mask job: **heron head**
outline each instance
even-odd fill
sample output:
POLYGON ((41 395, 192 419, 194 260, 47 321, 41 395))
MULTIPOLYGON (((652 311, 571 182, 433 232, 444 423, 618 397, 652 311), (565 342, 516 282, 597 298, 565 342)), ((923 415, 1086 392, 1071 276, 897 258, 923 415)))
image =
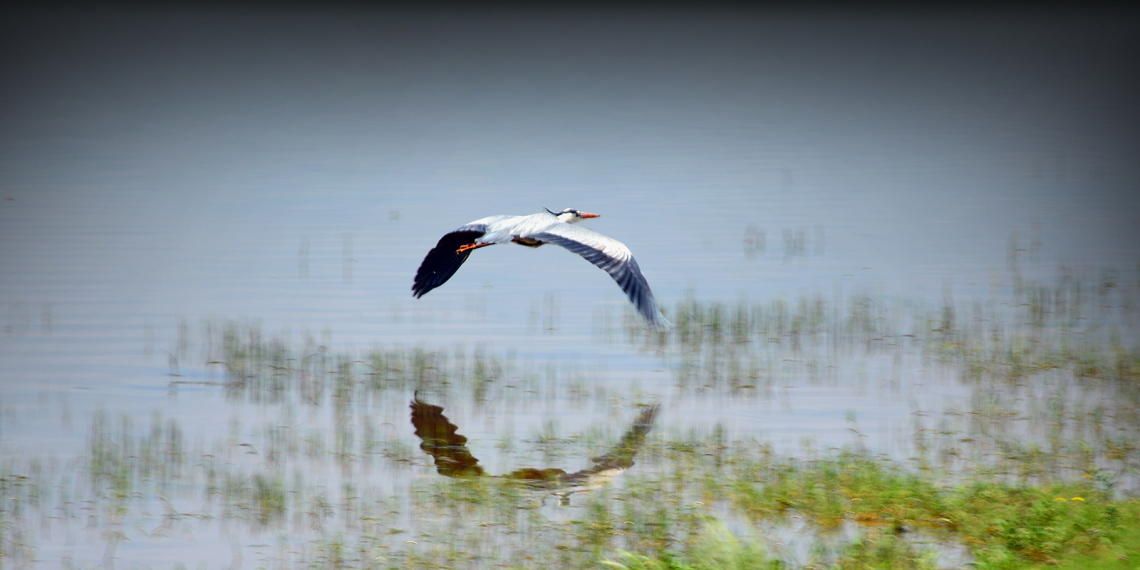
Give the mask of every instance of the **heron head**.
POLYGON ((546 209, 549 213, 557 217, 558 220, 565 223, 575 223, 584 219, 600 217, 598 214, 583 212, 571 208, 567 208, 560 212, 556 213, 548 209, 546 209))

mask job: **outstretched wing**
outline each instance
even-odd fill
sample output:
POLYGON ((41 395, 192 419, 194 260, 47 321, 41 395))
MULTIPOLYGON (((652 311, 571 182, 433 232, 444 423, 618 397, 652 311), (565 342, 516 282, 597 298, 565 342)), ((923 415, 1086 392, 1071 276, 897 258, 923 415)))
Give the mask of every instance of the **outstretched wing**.
POLYGON ((457 433, 457 427, 444 416, 442 407, 421 402, 417 398, 410 403, 411 419, 416 434, 421 440, 421 449, 433 457, 438 473, 450 477, 480 476, 484 474, 484 470, 466 448, 467 438, 457 433))
POLYGON ((508 224, 519 216, 496 215, 483 218, 467 224, 443 236, 434 248, 428 252, 417 271, 412 288, 413 296, 418 298, 449 280, 469 256, 471 249, 459 252, 460 246, 487 245, 494 243, 503 243, 510 240, 510 236, 501 231, 504 223, 508 224))
POLYGON ((601 471, 613 469, 628 469, 634 465, 633 459, 637 454, 648 433, 652 428, 661 407, 657 404, 644 408, 628 431, 624 435, 620 442, 609 450, 606 454, 590 459, 595 463, 594 467, 588 469, 585 471, 601 471))
POLYGON ((606 272, 615 280, 651 328, 656 329, 668 328, 670 324, 660 312, 648 283, 628 248, 623 243, 593 231, 568 224, 559 223, 544 228, 539 232, 528 236, 543 242, 559 245, 581 256, 606 272))
POLYGON ((605 454, 599 457, 591 458, 595 465, 585 469, 566 476, 565 483, 571 485, 590 485, 593 479, 615 474, 630 468, 634 465, 634 458, 638 453, 654 423, 660 409, 660 405, 653 405, 644 409, 620 441, 605 454))
POLYGON ((634 465, 634 458, 638 453, 654 423, 661 407, 657 404, 644 408, 621 440, 603 455, 591 459, 594 465, 580 471, 569 474, 558 468, 542 469, 529 468, 517 470, 503 477, 524 482, 530 487, 550 489, 555 488, 569 488, 594 485, 612 477, 634 465))
POLYGON ((412 289, 414 298, 418 298, 449 280, 470 255, 470 250, 458 252, 459 248, 464 245, 473 245, 475 241, 486 233, 486 224, 472 223, 444 235, 433 249, 428 252, 417 271, 412 289))

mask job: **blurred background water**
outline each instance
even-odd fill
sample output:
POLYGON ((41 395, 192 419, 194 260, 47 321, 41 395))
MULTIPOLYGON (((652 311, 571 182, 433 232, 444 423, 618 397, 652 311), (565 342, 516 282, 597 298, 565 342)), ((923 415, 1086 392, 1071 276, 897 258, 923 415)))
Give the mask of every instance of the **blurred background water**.
MULTIPOLYGON (((688 297, 728 304, 871 291, 888 298, 926 300, 995 298, 1007 291, 1013 271, 1047 278, 1059 266, 1120 269, 1122 282, 1136 282, 1140 225, 1137 13, 1056 10, 968 12, 507 11, 365 12, 342 10, 47 9, 8 12, 0 23, 0 301, 6 308, 0 340, 0 451, 65 456, 80 453, 91 416, 101 408, 147 420, 157 408, 200 438, 226 433, 230 418, 276 413, 224 399, 217 385, 171 385, 172 379, 215 380, 218 373, 198 359, 210 319, 239 319, 297 340, 308 334, 341 349, 396 345, 510 351, 537 369, 554 365, 595 383, 671 398, 671 367, 649 352, 598 339, 619 326, 628 302, 606 274, 564 250, 507 246, 479 250, 449 283, 417 301, 409 290, 420 260, 442 234, 479 217, 573 207, 602 215, 583 225, 628 244, 667 312, 688 297)), ((706 427, 720 420, 738 433, 758 433, 793 449, 807 436, 846 442, 852 414, 878 424, 881 451, 892 452, 890 423, 967 393, 953 382, 933 386, 920 363, 872 359, 827 381, 763 403, 691 399, 663 412, 662 422, 706 427), (874 387, 904 375, 908 386, 887 399, 874 387)), ((556 416, 569 431, 600 419, 595 410, 512 410, 520 423, 535 426, 556 416)), ((466 430, 473 447, 492 458, 503 427, 474 409, 466 430)), ((405 401, 373 411, 407 432, 405 401)))

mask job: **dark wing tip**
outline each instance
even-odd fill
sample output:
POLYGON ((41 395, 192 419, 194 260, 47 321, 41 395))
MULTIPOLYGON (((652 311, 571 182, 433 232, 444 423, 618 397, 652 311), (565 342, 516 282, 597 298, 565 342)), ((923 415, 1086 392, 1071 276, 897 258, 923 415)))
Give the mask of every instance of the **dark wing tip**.
POLYGON ((642 273, 635 259, 631 257, 627 263, 609 272, 625 293, 651 330, 662 331, 670 329, 672 325, 664 316, 658 307, 647 280, 642 273))
POLYGON ((415 433, 421 440, 421 449, 433 458, 438 474, 450 477, 467 477, 484 475, 484 471, 477 458, 471 455, 466 446, 467 438, 458 433, 458 427, 443 414, 443 408, 420 401, 417 393, 410 404, 411 412, 411 419, 415 433))
POLYGON ((434 248, 428 252, 417 271, 411 290, 414 298, 419 298, 433 289, 440 286, 450 279, 469 256, 471 251, 457 252, 461 246, 474 244, 476 239, 483 236, 486 232, 471 230, 462 230, 448 233, 442 237, 434 248))

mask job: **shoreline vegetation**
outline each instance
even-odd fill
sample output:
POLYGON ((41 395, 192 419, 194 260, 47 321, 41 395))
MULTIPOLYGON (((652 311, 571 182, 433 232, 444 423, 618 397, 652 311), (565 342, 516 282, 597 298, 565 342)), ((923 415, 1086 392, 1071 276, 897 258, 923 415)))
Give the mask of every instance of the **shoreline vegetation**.
MULTIPOLYGON (((943 370, 939 377, 968 389, 968 405, 912 412, 905 453, 892 455, 868 446, 853 419, 851 444, 821 449, 807 441, 797 453, 780 452, 757 434, 731 434, 721 423, 707 430, 668 429, 667 403, 632 467, 608 483, 576 494, 568 507, 549 494, 505 478, 439 476, 407 426, 382 425, 372 412, 379 407, 406 409, 413 395, 500 413, 559 401, 611 411, 615 420, 567 435, 552 421, 539 431, 493 443, 506 461, 577 464, 612 447, 639 411, 658 404, 659 394, 642 382, 625 389, 591 384, 588 375, 522 362, 509 350, 393 346, 339 351, 306 335, 296 344, 286 335, 266 335, 255 322, 204 321, 194 343, 188 325, 171 353, 186 371, 192 358, 227 405, 253 405, 274 413, 231 424, 227 436, 209 442, 187 431, 184 421, 155 412, 149 426, 136 426, 127 415, 104 410, 91 417, 84 453, 64 459, 6 454, 0 462, 0 568, 56 564, 39 552, 39 544, 62 534, 100 545, 105 566, 126 541, 200 540, 227 532, 266 545, 254 565, 269 568, 569 568, 670 569, 789 568, 1136 568, 1140 557, 1140 281, 1112 270, 1078 273, 1062 267, 1051 284, 1015 276, 1007 294, 961 304, 948 292, 939 305, 862 292, 832 300, 819 295, 760 303, 722 304, 686 297, 665 314, 676 326, 670 333, 646 332, 633 312, 595 317, 596 340, 650 353, 668 373, 671 397, 772 398, 789 379, 826 386, 848 381, 840 371, 866 359, 882 359, 894 373, 885 382, 905 382, 915 368, 943 370), (327 423, 302 429, 302 414, 327 416, 327 423)), ((172 376, 170 389, 201 382, 172 376)))

